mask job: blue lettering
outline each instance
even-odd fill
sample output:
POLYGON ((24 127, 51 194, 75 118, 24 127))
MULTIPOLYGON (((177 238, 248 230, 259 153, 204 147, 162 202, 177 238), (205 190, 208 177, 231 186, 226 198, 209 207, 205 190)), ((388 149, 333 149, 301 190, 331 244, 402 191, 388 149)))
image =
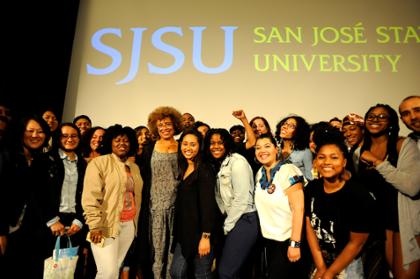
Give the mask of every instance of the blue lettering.
POLYGON ((227 26, 221 27, 225 32, 225 53, 223 63, 219 67, 211 68, 204 66, 202 62, 202 33, 207 27, 198 26, 196 27, 190 27, 194 34, 193 37, 194 41, 193 42, 193 63, 196 69, 204 73, 211 74, 215 74, 223 72, 229 69, 232 64, 233 58, 233 32, 239 27, 233 26, 227 26))
MULTIPOLYGON (((224 32, 224 54, 223 61, 218 67, 208 67, 203 64, 202 59, 202 41, 203 31, 208 27, 200 26, 189 27, 193 33, 193 40, 192 59, 194 67, 200 72, 208 74, 217 74, 228 70, 231 66, 233 62, 234 42, 234 31, 239 28, 236 26, 222 26, 221 28, 224 32)), ((180 27, 168 26, 157 30, 152 34, 151 43, 154 48, 170 55, 174 58, 174 62, 168 67, 160 67, 148 62, 148 72, 154 74, 170 74, 179 70, 183 65, 185 60, 185 56, 182 50, 164 42, 162 37, 167 33, 174 33, 182 37, 184 33, 180 27)), ((110 34, 122 38, 122 33, 120 29, 116 28, 104 28, 99 30, 92 36, 91 43, 94 49, 110 57, 112 61, 109 66, 102 68, 95 67, 87 63, 87 73, 94 75, 104 75, 109 74, 115 71, 121 66, 122 60, 122 54, 116 49, 104 44, 101 40, 103 36, 110 34)), ((141 61, 141 53, 143 34, 148 28, 130 28, 133 33, 132 51, 131 56, 130 67, 127 75, 122 79, 115 84, 124 84, 133 80, 136 76, 139 70, 141 61)))
POLYGON ((132 32, 133 30, 134 36, 132 46, 131 64, 130 69, 128 74, 124 79, 117 82, 117 84, 124 84, 129 82, 134 79, 137 74, 139 68, 141 55, 142 35, 145 30, 147 30, 147 28, 131 28, 132 32))
POLYGON ((152 36, 152 43, 155 48, 172 55, 176 61, 169 67, 165 68, 158 67, 152 64, 153 63, 148 63, 148 68, 150 73, 159 74, 169 74, 174 72, 181 68, 184 62, 185 57, 182 51, 172 46, 165 43, 161 40, 162 35, 166 33, 170 33, 170 32, 178 34, 182 37, 183 35, 181 28, 177 27, 163 27, 154 32, 152 36))
POLYGON ((105 29, 98 30, 93 36, 91 40, 92 46, 98 51, 107 55, 111 57, 112 63, 108 67, 102 68, 98 68, 94 67, 87 63, 87 70, 88 74, 99 75, 104 75, 109 74, 115 71, 121 65, 122 57, 119 51, 102 43, 101 40, 102 36, 109 34, 113 34, 121 38, 121 33, 120 29, 114 28, 103 28, 105 29))

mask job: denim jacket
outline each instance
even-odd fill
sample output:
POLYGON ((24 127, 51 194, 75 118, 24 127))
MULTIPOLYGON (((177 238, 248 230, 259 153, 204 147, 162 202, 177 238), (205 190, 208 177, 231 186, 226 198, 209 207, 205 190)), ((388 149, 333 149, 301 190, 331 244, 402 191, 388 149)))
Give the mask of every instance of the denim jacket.
POLYGON ((309 148, 307 148, 303 150, 294 150, 290 155, 289 159, 291 163, 298 167, 301 171, 306 179, 307 180, 313 180, 312 171, 312 163, 313 161, 312 154, 309 148))
POLYGON ((254 179, 252 170, 246 159, 242 156, 236 153, 232 153, 225 158, 222 163, 219 171, 217 175, 216 201, 221 212, 227 216, 224 222, 224 233, 226 234, 233 229, 236 223, 243 214, 255 211, 254 194, 254 179))

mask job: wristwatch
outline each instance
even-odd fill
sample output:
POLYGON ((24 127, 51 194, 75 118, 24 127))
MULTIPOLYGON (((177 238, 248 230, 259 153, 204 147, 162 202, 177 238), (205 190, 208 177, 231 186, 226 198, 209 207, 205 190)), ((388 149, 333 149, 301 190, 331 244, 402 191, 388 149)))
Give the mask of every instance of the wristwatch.
POLYGON ((295 248, 300 248, 301 244, 301 242, 292 240, 289 241, 289 246, 295 248))
POLYGON ((206 239, 210 239, 211 233, 205 232, 202 233, 202 238, 206 239))

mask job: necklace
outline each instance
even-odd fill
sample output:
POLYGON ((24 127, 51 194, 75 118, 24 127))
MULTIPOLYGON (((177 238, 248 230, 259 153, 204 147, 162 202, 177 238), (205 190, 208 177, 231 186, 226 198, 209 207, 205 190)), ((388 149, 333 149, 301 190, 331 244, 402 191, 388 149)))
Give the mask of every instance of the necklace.
POLYGON ((161 140, 157 142, 158 144, 158 150, 162 152, 169 153, 176 152, 177 150, 177 143, 174 139, 174 141, 165 141, 161 140))
POLYGON ((268 180, 266 170, 263 166, 262 173, 262 175, 259 181, 262 191, 267 189, 267 193, 270 194, 274 193, 274 192, 276 188, 275 184, 272 183, 275 174, 280 168, 284 163, 284 161, 279 161, 276 165, 275 167, 270 170, 270 180, 268 180))

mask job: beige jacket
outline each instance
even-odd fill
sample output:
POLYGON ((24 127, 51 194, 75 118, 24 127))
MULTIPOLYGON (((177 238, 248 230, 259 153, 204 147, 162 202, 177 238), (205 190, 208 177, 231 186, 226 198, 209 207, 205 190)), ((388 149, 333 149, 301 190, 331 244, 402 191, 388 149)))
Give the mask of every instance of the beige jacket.
POLYGON ((110 154, 96 157, 88 164, 84 180, 84 186, 82 196, 82 205, 86 222, 90 230, 101 230, 105 237, 116 237, 119 233, 119 228, 121 212, 123 208, 123 197, 126 190, 127 174, 126 176, 125 165, 129 167, 133 176, 135 186, 134 187, 135 202, 137 211, 134 221, 136 232, 138 218, 141 206, 141 198, 143 183, 138 166, 130 161, 121 162, 115 154, 110 154))

